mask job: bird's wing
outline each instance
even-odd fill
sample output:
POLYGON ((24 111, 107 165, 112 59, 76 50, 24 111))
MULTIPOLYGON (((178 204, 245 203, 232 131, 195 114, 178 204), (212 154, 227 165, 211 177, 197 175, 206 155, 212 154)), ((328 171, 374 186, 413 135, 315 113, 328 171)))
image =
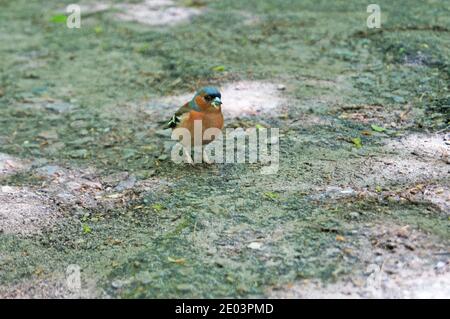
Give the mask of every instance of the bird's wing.
POLYGON ((181 117, 184 114, 189 112, 193 110, 189 102, 188 102, 178 109, 173 116, 169 121, 167 124, 167 127, 170 128, 174 128, 180 123, 181 117))

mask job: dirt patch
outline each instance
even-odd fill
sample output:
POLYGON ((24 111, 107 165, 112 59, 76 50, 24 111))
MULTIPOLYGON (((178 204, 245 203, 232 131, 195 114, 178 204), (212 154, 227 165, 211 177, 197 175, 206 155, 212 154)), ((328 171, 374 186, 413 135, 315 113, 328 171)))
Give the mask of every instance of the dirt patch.
MULTIPOLYGON (((282 92, 286 89, 284 85, 269 82, 247 81, 241 81, 222 85, 219 89, 222 95, 223 105, 223 111, 225 120, 242 116, 261 115, 266 115, 287 106, 287 102, 282 96, 282 92)), ((155 109, 158 110, 167 109, 163 116, 167 118, 177 109, 185 103, 191 100, 195 93, 193 92, 171 97, 165 97, 153 100, 147 106, 151 109, 146 112, 154 114, 155 109)))
POLYGON ((424 201, 432 203, 448 214, 450 214, 450 190, 448 186, 442 187, 438 185, 429 185, 420 193, 418 195, 419 198, 423 198, 424 201))
POLYGON ((123 11, 115 15, 119 20, 126 21, 132 21, 153 26, 173 25, 187 21, 194 16, 200 14, 202 10, 195 8, 189 8, 177 6, 175 2, 170 0, 145 0, 144 2, 135 4, 128 4, 122 3, 116 5, 113 7, 123 11))
POLYGON ((441 179, 445 176, 444 174, 448 169, 444 163, 437 163, 434 165, 430 162, 415 158, 411 154, 410 158, 405 158, 402 156, 394 156, 366 161, 366 178, 360 182, 366 185, 390 185, 422 183, 430 180, 441 179))
POLYGON ((4 233, 25 234, 33 234, 44 228, 52 226, 61 215, 56 205, 61 209, 65 209, 77 213, 83 214, 86 209, 112 209, 123 204, 123 198, 127 196, 127 192, 147 192, 167 184, 155 179, 137 181, 136 177, 126 172, 100 178, 93 168, 79 169, 69 169, 55 165, 46 165, 33 170, 30 174, 43 180, 39 192, 26 188, 4 186, 0 187, 0 231, 4 233))
POLYGON ((67 168, 55 165, 48 165, 37 168, 34 172, 35 175, 45 180, 42 186, 42 192, 57 203, 61 207, 73 211, 82 213, 86 210, 99 209, 106 210, 116 208, 124 204, 125 198, 132 197, 139 193, 165 188, 170 184, 166 181, 155 178, 139 180, 131 173, 124 171, 101 177, 99 173, 93 168, 88 167, 83 169, 67 168))
POLYGON ((398 140, 392 141, 386 145, 388 149, 407 155, 412 155, 415 157, 426 159, 431 159, 448 164, 450 163, 449 159, 450 149, 450 136, 442 134, 412 134, 398 140))
POLYGON ((432 204, 441 211, 446 214, 450 214, 450 193, 449 186, 417 184, 413 187, 406 190, 400 193, 395 199, 406 199, 413 203, 432 204))
POLYGON ((340 106, 336 112, 339 112, 339 118, 367 124, 377 124, 387 128, 403 128, 414 125, 414 121, 418 114, 417 115, 418 110, 412 109, 410 105, 406 105, 403 109, 398 109, 394 110, 382 105, 351 105, 349 106, 340 106))
POLYGON ((30 166, 26 162, 9 155, 8 154, 0 153, 0 177, 2 177, 20 172, 28 168, 30 166))
POLYGON ((366 226, 359 230, 353 232, 357 237, 360 247, 353 247, 350 243, 343 249, 345 254, 344 258, 358 258, 364 266, 358 270, 334 283, 325 284, 317 280, 304 280, 282 287, 271 288, 268 292, 268 296, 272 298, 450 298, 450 272, 448 252, 446 245, 435 238, 413 229, 408 226, 389 225, 383 224, 366 226))
POLYGON ((329 126, 333 125, 333 121, 331 119, 312 114, 308 114, 302 113, 304 114, 301 114, 289 124, 291 127, 296 126, 306 129, 312 128, 318 126, 329 126))
POLYGON ((371 298, 421 298, 437 298, 435 299, 449 298, 450 292, 448 288, 450 285, 450 273, 438 274, 432 270, 427 272, 411 274, 410 278, 400 280, 396 278, 390 278, 385 281, 382 289, 374 291, 360 284, 352 282, 351 280, 338 282, 333 284, 326 285, 316 280, 306 280, 289 286, 286 291, 278 291, 270 295, 271 298, 322 299, 348 299, 371 298))
POLYGON ((448 165, 450 148, 444 135, 413 134, 400 139, 388 142, 386 149, 390 152, 394 152, 399 155, 390 156, 366 162, 367 165, 366 182, 373 181, 375 185, 393 185, 404 184, 407 188, 398 195, 413 202, 421 202, 432 203, 444 212, 448 212, 450 199, 446 177, 449 171, 448 165))
POLYGON ((346 198, 371 198, 393 202, 407 202, 430 205, 444 213, 448 213, 450 208, 450 199, 448 179, 448 147, 444 135, 414 134, 402 138, 388 141, 384 149, 386 155, 378 155, 361 159, 349 159, 351 164, 338 162, 331 165, 332 184, 327 188, 318 188, 315 195, 310 198, 314 200, 340 200, 346 198))
POLYGON ((44 227, 48 227, 54 224, 56 219, 59 215, 59 213, 49 200, 43 196, 37 194, 26 188, 3 186, 0 189, 0 231, 7 234, 30 234, 35 233, 44 227))
POLYGON ((64 207, 71 208, 96 208, 98 205, 98 197, 103 188, 102 185, 92 169, 80 170, 67 169, 59 166, 48 165, 36 169, 35 174, 38 176, 47 180, 46 185, 44 185, 43 189, 47 195, 64 207))
POLYGON ((14 285, 6 286, 0 286, 0 298, 5 299, 74 299, 81 298, 86 299, 98 297, 100 293, 96 287, 94 282, 84 283, 79 291, 71 291, 68 287, 66 279, 61 277, 56 278, 38 279, 34 279, 14 285))
POLYGON ((281 93, 285 90, 285 85, 266 82, 243 81, 226 85, 221 89, 224 105, 223 112, 226 117, 236 117, 246 115, 259 115, 271 113, 276 110, 278 111, 281 107, 286 106, 286 102, 281 93))
POLYGON ((365 157, 364 159, 350 159, 351 167, 344 163, 337 162, 332 172, 334 181, 337 187, 339 181, 349 181, 349 186, 357 190, 367 187, 375 187, 377 186, 388 189, 399 186, 407 190, 422 184, 422 188, 428 185, 434 185, 438 189, 443 187, 445 189, 447 185, 446 178, 448 174, 448 156, 449 148, 443 135, 414 134, 398 139, 388 139, 384 147, 383 154, 378 153, 376 156, 365 157))
POLYGON ((31 110, 48 111, 59 114, 67 113, 72 111, 77 107, 70 103, 59 100, 57 100, 50 98, 32 97, 30 98, 26 98, 21 100, 21 102, 16 104, 15 108, 26 111, 31 110))
POLYGON ((112 4, 108 3, 103 3, 97 2, 99 3, 91 3, 81 4, 80 7, 82 16, 83 15, 89 14, 93 14, 106 11, 112 8, 112 4))
MULTIPOLYGON (((135 22, 152 26, 169 26, 188 21, 193 17, 201 13, 203 9, 195 8, 189 8, 178 5, 175 1, 169 0, 145 0, 139 3, 129 3, 123 2, 119 3, 101 2, 86 3, 80 4, 81 14, 86 16, 111 11, 118 12, 114 14, 114 17, 122 21, 135 22)), ((60 12, 65 14, 65 9, 61 9, 60 12)))

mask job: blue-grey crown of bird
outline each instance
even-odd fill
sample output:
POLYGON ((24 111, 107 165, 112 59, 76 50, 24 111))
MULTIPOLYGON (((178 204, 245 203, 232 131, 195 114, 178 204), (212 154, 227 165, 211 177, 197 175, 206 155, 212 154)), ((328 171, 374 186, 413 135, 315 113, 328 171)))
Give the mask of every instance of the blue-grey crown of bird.
POLYGON ((189 103, 189 105, 192 109, 196 111, 200 111, 200 107, 198 106, 196 101, 196 97, 200 95, 209 96, 220 101, 221 97, 221 93, 220 92, 216 87, 209 86, 199 89, 189 103))

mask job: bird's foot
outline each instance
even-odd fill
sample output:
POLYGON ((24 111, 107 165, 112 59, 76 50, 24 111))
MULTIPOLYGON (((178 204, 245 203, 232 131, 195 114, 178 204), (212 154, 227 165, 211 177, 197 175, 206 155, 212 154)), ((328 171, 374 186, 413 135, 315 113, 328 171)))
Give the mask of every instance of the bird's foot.
POLYGON ((203 150, 203 161, 208 164, 214 164, 215 162, 215 161, 209 158, 208 153, 206 150, 203 150))
POLYGON ((191 164, 189 165, 194 165, 194 162, 190 154, 184 149, 184 163, 191 164))

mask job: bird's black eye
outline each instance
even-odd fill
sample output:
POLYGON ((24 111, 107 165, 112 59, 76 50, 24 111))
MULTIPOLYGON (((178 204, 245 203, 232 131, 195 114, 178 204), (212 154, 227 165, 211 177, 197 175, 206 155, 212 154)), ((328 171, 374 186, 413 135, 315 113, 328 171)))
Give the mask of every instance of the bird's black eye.
POLYGON ((212 96, 208 95, 206 95, 205 98, 207 101, 211 101, 213 99, 212 96))

